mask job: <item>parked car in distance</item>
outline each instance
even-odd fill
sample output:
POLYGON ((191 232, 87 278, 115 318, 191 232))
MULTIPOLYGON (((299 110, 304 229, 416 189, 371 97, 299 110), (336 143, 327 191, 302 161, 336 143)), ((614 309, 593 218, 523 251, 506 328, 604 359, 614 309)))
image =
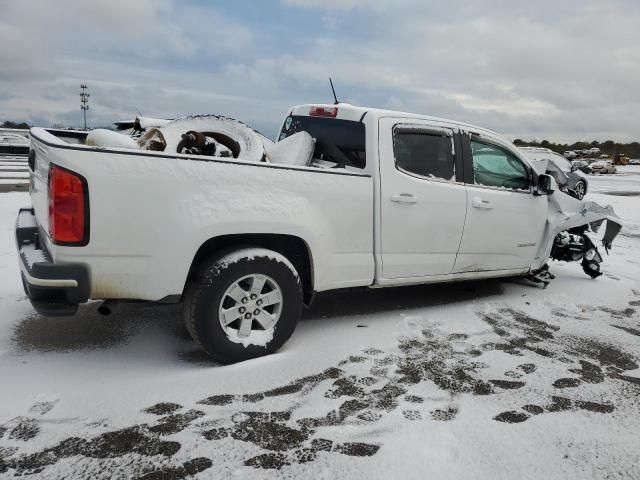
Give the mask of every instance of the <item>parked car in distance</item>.
POLYGON ((629 165, 640 165, 640 159, 630 159, 629 161, 629 165))
POLYGON ((592 170, 589 164, 589 162, 582 160, 576 160, 572 162, 571 163, 573 168, 574 168, 586 174, 588 174, 592 173, 592 170))
POLYGON ((596 147, 592 147, 594 148, 591 148, 587 151, 589 155, 594 156, 599 155, 600 153, 600 149, 596 147))
POLYGON ((563 154, 564 157, 568 159, 572 159, 577 157, 579 155, 574 151, 565 151, 563 154))
POLYGON ((595 162, 590 165, 593 173, 608 174, 614 174, 618 172, 614 164, 609 160, 600 160, 595 162))
POLYGON ((588 182, 584 175, 579 170, 575 163, 570 162, 564 157, 547 148, 531 147, 520 147, 519 150, 533 163, 545 160, 552 160, 555 165, 567 176, 567 183, 566 188, 574 192, 576 197, 580 200, 586 195, 588 188, 588 182))

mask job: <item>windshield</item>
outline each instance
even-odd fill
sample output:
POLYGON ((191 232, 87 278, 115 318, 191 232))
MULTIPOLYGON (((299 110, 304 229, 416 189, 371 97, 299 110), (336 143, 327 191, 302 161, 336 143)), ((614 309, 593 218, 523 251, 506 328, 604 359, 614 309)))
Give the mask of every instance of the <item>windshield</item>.
POLYGON ((313 158, 319 160, 326 160, 344 166, 350 166, 358 168, 364 168, 366 164, 365 141, 365 127, 363 123, 349 120, 303 116, 293 116, 287 117, 279 137, 279 141, 301 131, 306 131, 313 137, 316 143, 313 158))

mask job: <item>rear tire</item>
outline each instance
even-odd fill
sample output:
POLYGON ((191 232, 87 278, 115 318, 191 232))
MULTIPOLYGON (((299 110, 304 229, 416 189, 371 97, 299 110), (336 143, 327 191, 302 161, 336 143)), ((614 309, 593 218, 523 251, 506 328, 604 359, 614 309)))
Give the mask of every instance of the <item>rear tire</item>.
POLYGON ((578 200, 582 200, 586 194, 586 183, 582 181, 578 181, 575 186, 574 189, 576 196, 578 200))
POLYGON ((203 348, 213 359, 222 363, 233 363, 274 353, 290 338, 300 317, 303 305, 301 284, 298 274, 292 264, 280 253, 260 248, 246 248, 212 258, 204 262, 185 290, 183 309, 185 325, 193 340, 203 348))

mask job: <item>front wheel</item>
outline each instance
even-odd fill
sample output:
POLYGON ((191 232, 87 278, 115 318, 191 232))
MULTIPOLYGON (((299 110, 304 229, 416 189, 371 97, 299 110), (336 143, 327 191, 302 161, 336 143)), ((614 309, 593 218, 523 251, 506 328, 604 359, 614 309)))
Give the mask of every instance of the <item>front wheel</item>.
POLYGON ((585 182, 580 181, 578 182, 577 182, 574 188, 575 193, 578 200, 582 200, 586 194, 586 186, 585 182))
POLYGON ((184 317, 186 327, 194 340, 214 359, 223 363, 231 363, 258 357, 275 352, 287 341, 294 331, 302 311, 302 287, 297 271, 286 257, 276 252, 258 248, 246 248, 206 261, 189 285, 184 297, 184 317))

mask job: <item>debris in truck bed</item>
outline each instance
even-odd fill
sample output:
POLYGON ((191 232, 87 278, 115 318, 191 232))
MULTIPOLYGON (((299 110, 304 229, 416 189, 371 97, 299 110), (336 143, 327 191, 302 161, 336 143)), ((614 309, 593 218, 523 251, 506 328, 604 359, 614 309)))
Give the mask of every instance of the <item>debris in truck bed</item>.
POLYGON ((90 132, 84 143, 89 146, 136 149, 173 153, 231 158, 258 162, 263 161, 281 164, 303 166, 309 165, 315 148, 315 140, 306 132, 300 132, 276 143, 238 120, 218 115, 197 115, 171 121, 167 120, 142 117, 136 117, 135 122, 119 122, 115 124, 120 132, 129 127, 130 135, 103 129, 97 129, 90 132))
POLYGON ((238 120, 216 115, 203 115, 182 118, 166 124, 160 127, 147 130, 138 141, 136 147, 144 150, 159 151, 192 155, 200 155, 222 157, 228 157, 257 162, 264 161, 281 164, 303 166, 309 165, 315 146, 314 139, 306 132, 300 132, 287 138, 276 144, 238 120))
POLYGON ((115 130, 121 133, 126 134, 134 138, 138 138, 147 131, 153 128, 159 128, 173 121, 173 119, 165 119, 146 117, 138 116, 132 121, 127 120, 115 122, 113 123, 115 130))
POLYGON ((214 115, 202 115, 182 118, 169 123, 159 128, 152 128, 143 135, 139 141, 140 148, 150 150, 174 153, 181 153, 210 155, 212 151, 214 156, 220 147, 221 152, 231 152, 233 158, 241 158, 247 161, 262 161, 265 154, 264 146, 259 135, 251 128, 239 121, 226 117, 214 115), (190 133, 192 137, 182 138, 190 133), (205 138, 203 144, 203 138, 198 133, 202 134, 205 138), (195 146, 200 141, 201 147, 195 146), (206 144, 210 146, 202 150, 206 144))
POLYGON ((290 165, 307 166, 311 160, 314 152, 315 144, 314 140, 309 133, 305 131, 301 131, 286 138, 275 144, 269 145, 267 152, 267 157, 271 162, 290 165))
POLYGON ((224 137, 214 132, 207 132, 189 131, 182 135, 182 139, 178 145, 177 149, 177 153, 196 155, 202 155, 224 157, 237 157, 240 153, 238 144, 232 139, 228 137, 224 137))
POLYGON ((85 145, 89 146, 134 149, 140 148, 137 143, 133 138, 126 135, 106 129, 97 129, 89 132, 85 140, 85 145))
POLYGON ((135 118, 133 126, 134 129, 142 132, 147 130, 151 128, 159 128, 164 126, 174 121, 170 119, 163 119, 139 116, 135 118))

